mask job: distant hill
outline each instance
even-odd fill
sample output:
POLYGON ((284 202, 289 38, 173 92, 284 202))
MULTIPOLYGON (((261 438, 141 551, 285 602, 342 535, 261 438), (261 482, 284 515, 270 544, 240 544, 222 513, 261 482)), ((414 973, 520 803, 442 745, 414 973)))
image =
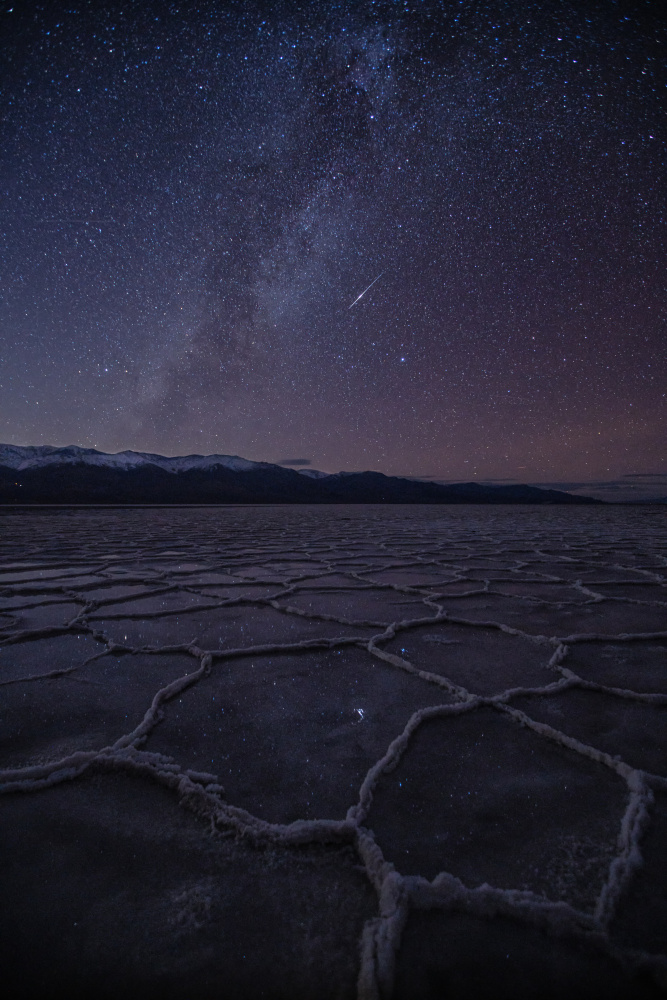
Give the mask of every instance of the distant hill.
POLYGON ((0 445, 0 504, 168 504, 283 503, 504 504, 599 504, 603 501, 551 489, 542 489, 525 485, 440 484, 367 472, 327 474, 308 469, 298 472, 281 466, 224 455, 169 457, 129 451, 112 455, 75 446, 62 448, 0 445))

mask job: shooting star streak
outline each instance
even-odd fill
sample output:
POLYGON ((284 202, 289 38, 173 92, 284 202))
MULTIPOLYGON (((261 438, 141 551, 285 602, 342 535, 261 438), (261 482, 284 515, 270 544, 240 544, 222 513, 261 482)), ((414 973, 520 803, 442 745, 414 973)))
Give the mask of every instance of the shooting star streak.
POLYGON ((348 308, 351 309, 366 293, 379 279, 386 272, 381 272, 381 274, 376 277, 362 292, 351 304, 348 308))

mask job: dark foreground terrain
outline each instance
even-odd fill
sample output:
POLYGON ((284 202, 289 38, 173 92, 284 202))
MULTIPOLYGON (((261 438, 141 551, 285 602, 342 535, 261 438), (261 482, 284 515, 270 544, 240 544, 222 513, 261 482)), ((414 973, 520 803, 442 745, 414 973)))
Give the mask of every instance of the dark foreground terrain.
POLYGON ((0 514, 0 962, 4 995, 19 997, 192 998, 421 998, 506 1000, 661 997, 667 988, 667 541, 665 512, 657 507, 260 507, 201 509, 4 509, 0 514))

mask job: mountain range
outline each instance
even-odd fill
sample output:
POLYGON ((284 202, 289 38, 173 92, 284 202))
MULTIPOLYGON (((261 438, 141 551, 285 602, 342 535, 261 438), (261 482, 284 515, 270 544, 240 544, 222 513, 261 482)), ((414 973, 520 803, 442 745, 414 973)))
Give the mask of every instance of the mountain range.
POLYGON ((378 472, 344 472, 329 474, 308 468, 297 471, 278 465, 225 455, 166 457, 160 455, 130 451, 110 455, 91 448, 38 446, 19 446, 0 444, 0 504, 205 504, 321 503, 490 504, 589 504, 603 501, 552 489, 543 489, 526 485, 490 485, 474 483, 441 484, 384 475, 378 472))

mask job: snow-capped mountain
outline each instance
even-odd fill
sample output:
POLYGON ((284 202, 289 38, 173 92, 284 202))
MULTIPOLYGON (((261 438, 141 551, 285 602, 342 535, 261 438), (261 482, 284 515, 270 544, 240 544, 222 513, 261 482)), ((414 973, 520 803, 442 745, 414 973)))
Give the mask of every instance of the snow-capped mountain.
POLYGON ((105 453, 92 448, 69 446, 59 448, 50 446, 19 446, 0 444, 0 465, 20 471, 54 465, 65 465, 82 464, 112 469, 128 470, 148 466, 155 466, 169 472, 174 473, 198 469, 203 470, 222 467, 235 471, 274 468, 270 463, 255 462, 236 456, 221 455, 164 457, 156 454, 125 451, 114 454, 105 453))

